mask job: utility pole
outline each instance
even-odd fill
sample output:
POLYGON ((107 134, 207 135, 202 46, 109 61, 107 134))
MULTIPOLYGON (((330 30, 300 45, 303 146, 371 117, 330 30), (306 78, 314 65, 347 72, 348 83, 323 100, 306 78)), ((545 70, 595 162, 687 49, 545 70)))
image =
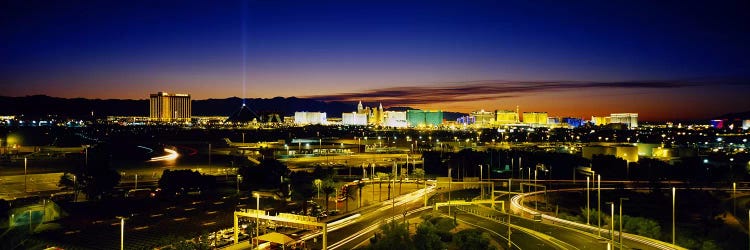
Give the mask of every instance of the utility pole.
POLYGON ((512 249, 511 236, 511 211, 510 207, 511 201, 511 189, 512 177, 508 179, 508 208, 507 212, 508 218, 508 249, 512 249))

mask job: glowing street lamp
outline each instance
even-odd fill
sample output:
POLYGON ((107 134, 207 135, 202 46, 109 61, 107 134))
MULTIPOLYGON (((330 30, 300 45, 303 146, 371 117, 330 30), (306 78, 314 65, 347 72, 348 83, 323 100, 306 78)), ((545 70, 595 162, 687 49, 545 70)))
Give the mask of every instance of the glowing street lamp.
POLYGON ((672 187, 672 244, 675 244, 676 227, 675 226, 675 209, 676 191, 675 187, 672 187))
POLYGON ((259 235, 259 202, 260 194, 256 192, 253 192, 253 196, 257 197, 256 198, 256 235, 255 240, 256 246, 259 245, 258 239, 259 235))
POLYGON ((124 229, 125 223, 124 221, 125 217, 119 216, 115 217, 119 219, 120 219, 121 230, 120 239, 120 250, 123 250, 124 248, 124 229))
POLYGON ((27 192, 27 159, 28 158, 24 157, 24 192, 27 192))
POLYGON ((629 198, 620 198, 619 201, 620 201, 619 212, 619 237, 620 249, 623 249, 623 244, 622 240, 623 228, 622 230, 623 224, 623 218, 622 209, 623 201, 629 200, 629 198))
MULTIPOLYGON (((601 176, 599 173, 597 176, 597 194, 598 218, 598 228, 601 229, 601 176)), ((597 230, 599 236, 601 236, 601 230, 597 230)))

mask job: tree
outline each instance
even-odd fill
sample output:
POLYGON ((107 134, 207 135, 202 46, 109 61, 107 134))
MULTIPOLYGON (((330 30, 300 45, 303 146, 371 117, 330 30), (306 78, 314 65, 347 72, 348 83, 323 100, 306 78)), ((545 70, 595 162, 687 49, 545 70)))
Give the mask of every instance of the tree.
POLYGON ((436 228, 430 221, 426 220, 418 225, 416 232, 412 239, 415 249, 422 250, 441 249, 445 249, 445 244, 441 240, 441 238, 438 234, 436 228))
POLYGON ((88 199, 101 199, 103 194, 113 190, 116 185, 118 185, 121 179, 121 175, 114 170, 106 168, 95 168, 91 169, 84 174, 80 181, 82 187, 82 191, 86 194, 88 199))
POLYGON ((328 212, 329 206, 329 199, 330 195, 336 191, 334 184, 331 180, 326 180, 324 182, 322 190, 323 190, 325 197, 325 201, 326 209, 328 212))
POLYGON ((73 189, 75 184, 74 176, 71 174, 66 172, 61 176, 59 181, 57 185, 59 187, 66 190, 69 189, 73 189))
POLYGON ((455 245, 460 249, 468 249, 485 250, 496 249, 490 244, 489 237, 485 233, 478 229, 466 229, 458 232, 453 238, 455 245))
POLYGON ((164 190, 168 194, 173 194, 177 192, 183 193, 193 190, 206 190, 212 188, 215 184, 215 176, 204 175, 199 172, 186 169, 184 170, 170 170, 166 169, 163 172, 161 177, 158 182, 159 187, 164 190))
POLYGON ((243 179, 243 188, 247 188, 251 190, 266 189, 280 189, 284 178, 288 178, 291 171, 289 169, 286 165, 275 159, 267 158, 261 161, 259 165, 240 166, 239 173, 243 179))
POLYGON ((88 164, 81 169, 77 179, 77 184, 86 195, 88 199, 101 199, 102 195, 111 191, 119 184, 121 177, 119 173, 110 168, 110 155, 108 145, 103 144, 88 148, 88 164))
POLYGON ((422 169, 414 169, 412 172, 413 177, 416 179, 420 180, 424 178, 425 176, 425 171, 422 169))
POLYGON ((313 177, 310 173, 303 171, 298 171, 296 172, 292 172, 290 176, 290 181, 292 192, 291 198, 296 201, 301 202, 303 209, 303 213, 307 215, 307 201, 311 199, 314 195, 315 191, 313 187, 313 177))
POLYGON ((345 185, 342 190, 341 197, 344 201, 345 202, 346 212, 348 212, 348 201, 351 200, 356 200, 354 196, 354 189, 356 189, 358 187, 354 185, 345 185))
POLYGON ((371 240, 371 244, 368 249, 379 250, 392 250, 396 249, 405 250, 413 249, 413 245, 409 235, 408 229, 406 224, 396 222, 396 219, 391 222, 385 224, 380 227, 381 232, 375 234, 375 235, 371 240))
POLYGON ((382 201, 382 183, 383 179, 389 178, 388 177, 389 175, 385 173, 380 172, 376 172, 377 176, 379 179, 379 183, 378 181, 379 187, 379 201, 382 201))
POLYGON ((365 183, 361 181, 360 180, 357 184, 357 188, 359 196, 359 204, 358 208, 362 206, 362 191, 365 186, 365 183))

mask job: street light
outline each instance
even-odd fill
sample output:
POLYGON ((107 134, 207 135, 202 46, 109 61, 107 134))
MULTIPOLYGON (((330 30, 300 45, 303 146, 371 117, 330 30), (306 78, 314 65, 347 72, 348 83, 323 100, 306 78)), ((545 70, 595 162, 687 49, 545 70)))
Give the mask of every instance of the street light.
POLYGON ((450 204, 451 200, 451 186, 452 178, 451 171, 452 173, 452 168, 449 168, 448 171, 449 182, 448 197, 448 214, 450 217, 450 212, 451 208, 450 204))
POLYGON ((622 226, 623 228, 623 221, 622 223, 623 218, 622 209, 623 201, 629 200, 629 198, 620 198, 619 201, 620 201, 619 214, 619 237, 620 249, 623 249, 622 237, 623 231, 622 226))
POLYGON ((120 246, 120 250, 123 250, 124 248, 124 227, 125 223, 124 221, 125 217, 121 216, 119 216, 115 217, 120 219, 121 229, 121 233, 120 238, 121 242, 120 246))
POLYGON ((590 225, 590 190, 589 179, 590 179, 587 175, 586 177, 586 209, 587 215, 586 219, 587 225, 590 225))
POLYGON ((672 187, 672 243, 674 246, 675 230, 674 221, 675 213, 674 206, 675 200, 675 196, 676 192, 674 187, 672 187))
POLYGON ((601 192, 601 176, 599 173, 597 176, 598 181, 597 186, 598 186, 597 191, 597 196, 598 202, 597 200, 598 212, 598 229, 597 231, 599 236, 601 236, 601 192))
POLYGON ((256 236, 255 238, 256 246, 260 243, 258 242, 259 232, 259 202, 260 194, 256 192, 253 192, 253 196, 257 197, 256 198, 256 236))
POLYGON ((611 223, 610 221, 611 227, 610 234, 612 245, 614 245, 614 202, 607 202, 607 204, 610 204, 611 210, 611 223))
POLYGON ((27 192, 27 159, 28 158, 24 157, 24 192, 27 192))
POLYGON ((511 226, 512 228, 511 221, 511 211, 510 207, 511 201, 511 188, 512 176, 511 174, 511 178, 508 179, 508 208, 507 212, 508 216, 508 249, 512 249, 511 246, 511 226))
MULTIPOLYGON (((480 182, 482 182, 483 176, 483 168, 482 164, 477 165, 479 166, 480 172, 480 182)), ((484 199, 484 187, 480 184, 481 191, 480 194, 481 199, 484 199)))

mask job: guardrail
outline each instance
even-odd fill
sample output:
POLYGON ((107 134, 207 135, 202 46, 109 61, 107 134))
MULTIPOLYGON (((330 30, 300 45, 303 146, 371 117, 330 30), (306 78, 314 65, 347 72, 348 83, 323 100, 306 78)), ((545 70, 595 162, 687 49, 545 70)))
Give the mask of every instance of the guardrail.
MULTIPOLYGON (((562 219, 552 216, 544 214, 530 208, 525 207, 521 204, 520 200, 527 196, 544 193, 544 191, 540 191, 536 192, 532 192, 514 195, 511 199, 510 211, 519 211, 535 215, 541 215, 542 219, 551 221, 568 226, 589 231, 597 231, 607 233, 609 232, 609 230, 562 219)), ((626 233, 622 233, 618 231, 614 231, 617 235, 622 234, 622 238, 633 241, 659 249, 670 250, 674 249, 679 250, 686 250, 688 249, 673 244, 642 236, 626 233)), ((574 189, 549 190, 546 192, 575 191, 580 191, 581 189, 574 189)))

